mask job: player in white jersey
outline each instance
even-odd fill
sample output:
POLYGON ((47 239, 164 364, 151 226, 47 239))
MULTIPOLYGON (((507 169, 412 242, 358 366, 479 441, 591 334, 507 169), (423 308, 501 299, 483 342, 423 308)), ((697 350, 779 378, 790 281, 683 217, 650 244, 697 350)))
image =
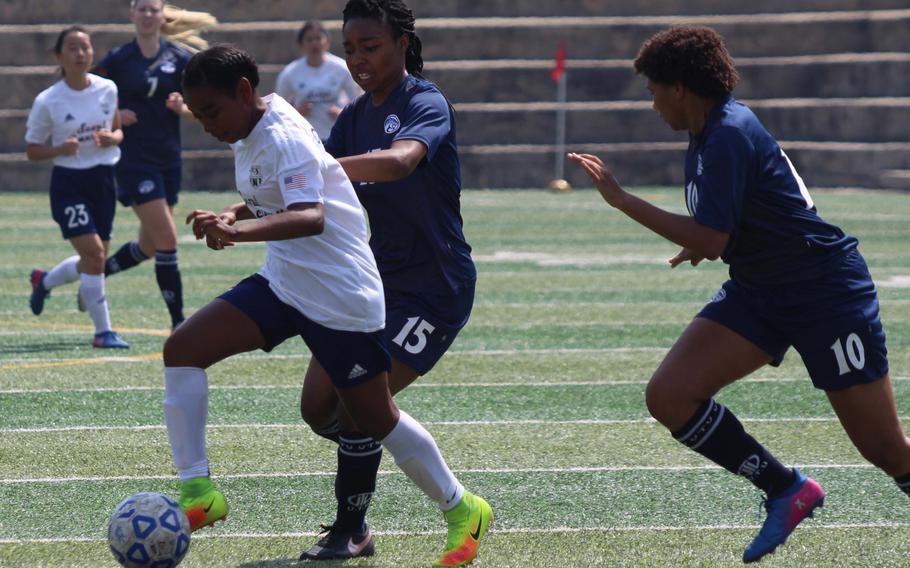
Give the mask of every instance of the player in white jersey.
POLYGON ((301 50, 302 56, 285 67, 278 76, 276 83, 276 93, 291 103, 314 127, 323 141, 327 139, 334 123, 344 106, 358 97, 363 92, 353 79, 344 59, 329 53, 330 42, 329 33, 320 21, 311 20, 304 23, 297 36, 297 42, 301 50))
MULTIPOLYGON (((314 130, 285 100, 275 94, 262 98, 255 92, 260 78, 253 58, 235 47, 219 45, 196 54, 186 66, 183 83, 186 103, 208 133, 233 146, 236 182, 244 201, 231 206, 220 214, 196 209, 187 217, 197 238, 205 238, 210 249, 221 250, 238 242, 267 241, 267 260, 259 273, 239 283, 184 322, 165 343, 165 418, 174 460, 182 483, 180 502, 194 530, 226 517, 228 510, 224 497, 211 482, 205 443, 208 387, 205 368, 236 353, 259 349, 268 351, 288 338, 300 334, 312 353, 308 374, 329 375, 345 408, 362 432, 383 444, 410 479, 442 508, 449 508, 468 494, 446 465, 432 436, 410 416, 397 408, 387 385, 391 362, 382 330, 385 317, 382 283, 367 240, 366 223, 353 187, 338 162, 325 151, 314 130)), ((372 538, 364 538, 361 546, 372 546, 372 538)))
POLYGON ((100 348, 127 348, 128 344, 112 330, 105 293, 104 270, 116 204, 113 166, 120 158, 119 144, 123 138, 117 108, 117 86, 111 81, 89 73, 93 60, 93 49, 89 33, 81 26, 70 26, 59 33, 54 49, 64 77, 37 96, 28 117, 25 139, 27 156, 31 160, 52 159, 54 164, 51 180, 50 200, 53 217, 78 254, 65 259, 49 271, 34 269, 30 276, 31 291, 30 306, 35 316, 42 313, 45 301, 55 287, 79 279, 81 297, 96 328, 92 346, 100 348))

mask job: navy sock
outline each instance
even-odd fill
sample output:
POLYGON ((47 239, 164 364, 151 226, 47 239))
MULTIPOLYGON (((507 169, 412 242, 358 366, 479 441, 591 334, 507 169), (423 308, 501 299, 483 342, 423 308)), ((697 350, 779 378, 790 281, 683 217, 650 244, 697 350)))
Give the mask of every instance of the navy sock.
POLYGON ((904 475, 893 478, 900 489, 906 494, 910 497, 910 473, 904 475))
POLYGON ((335 483, 335 491, 337 506, 335 528, 342 531, 359 532, 364 530, 366 513, 376 486, 376 479, 382 455, 382 446, 371 438, 358 432, 342 431, 339 436, 338 467, 335 483))
POLYGON ((105 275, 108 276, 131 268, 148 259, 149 257, 143 253, 137 240, 133 240, 122 245, 115 254, 108 257, 105 266, 105 275))
POLYGON ((170 251, 156 251, 155 260, 155 266, 156 278, 163 298, 166 304, 172 320, 172 327, 184 321, 182 284, 178 264, 177 250, 170 251))
POLYGON ((782 464, 767 450, 745 431, 742 425, 732 412, 712 399, 705 402, 685 426, 672 434, 675 439, 729 471, 747 478, 770 498, 790 487, 795 479, 793 471, 782 464))

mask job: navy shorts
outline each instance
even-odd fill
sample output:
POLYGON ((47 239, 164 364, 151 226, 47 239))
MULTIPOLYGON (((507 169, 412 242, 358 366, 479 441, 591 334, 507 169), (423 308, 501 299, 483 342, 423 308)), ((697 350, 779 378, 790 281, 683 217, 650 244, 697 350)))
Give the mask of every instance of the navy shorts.
POLYGON ((110 240, 116 207, 115 194, 114 166, 99 165, 92 168, 82 170, 55 166, 52 171, 50 189, 50 201, 52 217, 60 226, 64 240, 84 235, 97 233, 103 242, 110 240))
POLYGON ((117 168, 116 175, 118 187, 117 194, 118 199, 122 205, 127 206, 141 205, 156 199, 165 199, 168 205, 173 206, 178 202, 178 193, 181 188, 181 166, 163 169, 147 168, 140 168, 124 166, 117 168))
POLYGON ((859 262, 850 261, 839 271, 837 279, 803 289, 777 290, 771 293, 744 288, 731 279, 697 315, 717 322, 742 336, 773 357, 772 365, 779 365, 789 347, 793 346, 799 353, 816 388, 828 391, 841 390, 855 385, 873 382, 888 373, 888 364, 885 333, 879 316, 879 305, 873 283, 860 254, 855 252, 859 262))
POLYGON ((328 373, 334 385, 338 388, 352 387, 390 369, 391 362, 382 330, 374 332, 356 332, 332 330, 311 320, 292 307, 281 301, 270 288, 267 279, 258 273, 243 280, 219 297, 237 307, 256 323, 265 339, 264 351, 268 352, 289 338, 298 335, 303 339, 315 358, 328 373))
POLYGON ((386 336, 392 357, 408 365, 422 375, 430 371, 446 352, 468 320, 473 306, 475 287, 473 281, 455 295, 442 295, 399 291, 385 289, 386 309, 386 336))

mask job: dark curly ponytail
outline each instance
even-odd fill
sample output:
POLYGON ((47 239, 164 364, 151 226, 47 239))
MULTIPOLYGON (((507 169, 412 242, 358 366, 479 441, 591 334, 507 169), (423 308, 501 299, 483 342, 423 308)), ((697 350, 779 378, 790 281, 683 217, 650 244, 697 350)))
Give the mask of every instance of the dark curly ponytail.
POLYGON ((405 34, 409 40, 409 46, 406 54, 405 67, 408 73, 423 78, 422 44, 415 31, 415 19, 412 12, 402 0, 349 0, 343 11, 343 25, 353 18, 367 18, 379 21, 390 26, 393 34, 396 39, 405 34))

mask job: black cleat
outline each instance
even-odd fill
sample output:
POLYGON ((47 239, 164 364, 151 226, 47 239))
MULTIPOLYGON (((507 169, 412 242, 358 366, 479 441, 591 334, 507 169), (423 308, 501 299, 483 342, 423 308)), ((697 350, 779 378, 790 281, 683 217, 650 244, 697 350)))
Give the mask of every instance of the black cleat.
POLYGON ((333 525, 321 525, 323 535, 319 541, 309 549, 302 553, 299 560, 325 560, 372 556, 375 552, 373 535, 367 527, 364 532, 345 532, 335 529, 333 525))

